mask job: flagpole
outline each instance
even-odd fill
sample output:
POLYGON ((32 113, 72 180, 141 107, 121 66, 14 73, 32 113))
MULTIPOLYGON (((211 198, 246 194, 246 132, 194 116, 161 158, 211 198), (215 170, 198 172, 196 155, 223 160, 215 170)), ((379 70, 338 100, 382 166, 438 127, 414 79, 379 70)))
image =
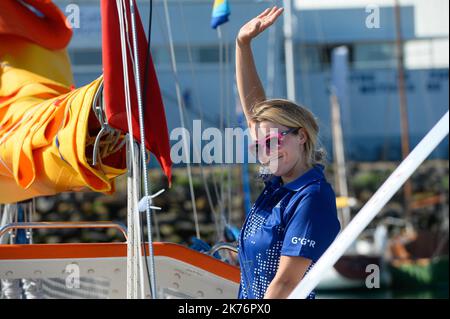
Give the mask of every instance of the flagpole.
MULTIPOLYGON (((332 51, 332 83, 330 97, 332 125, 332 130, 335 176, 336 185, 340 196, 347 198, 349 197, 348 190, 345 157, 341 116, 341 107, 348 107, 347 103, 348 99, 346 97, 347 91, 348 61, 348 48, 344 46, 340 46, 332 51)), ((346 227, 350 221, 351 217, 350 207, 347 205, 340 209, 340 216, 342 229, 346 227)))
POLYGON ((295 69, 293 53, 293 39, 292 16, 292 0, 283 0, 284 2, 285 15, 284 16, 284 34, 285 60, 286 82, 287 94, 287 98, 292 101, 296 101, 295 82, 295 69))

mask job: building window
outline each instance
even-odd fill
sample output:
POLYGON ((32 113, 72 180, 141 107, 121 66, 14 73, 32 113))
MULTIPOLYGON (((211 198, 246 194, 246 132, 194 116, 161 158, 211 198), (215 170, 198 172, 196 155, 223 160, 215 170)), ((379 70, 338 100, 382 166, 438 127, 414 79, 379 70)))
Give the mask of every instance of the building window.
POLYGON ((437 38, 433 39, 413 40, 405 41, 405 67, 408 69, 422 69, 445 68, 449 68, 449 42, 448 38, 437 38))
POLYGON ((397 63, 396 58, 396 50, 395 43, 355 43, 354 46, 354 58, 353 65, 355 69, 362 69, 385 68, 395 68, 397 63))
POLYGON ((76 66, 93 66, 102 65, 102 52, 101 48, 97 49, 82 49, 84 50, 77 49, 73 49, 69 51, 69 55, 71 59, 72 64, 76 66))
MULTIPOLYGON (((332 44, 324 44, 320 45, 304 44, 300 43, 295 46, 295 54, 297 63, 296 68, 300 68, 302 70, 314 72, 324 71, 328 70, 331 66, 331 58, 333 50, 334 49, 340 46, 346 46, 349 51, 349 64, 351 65, 354 59, 353 44, 346 43, 332 44)), ((284 49, 283 47, 281 57, 283 64, 285 60, 284 53, 284 49)))
MULTIPOLYGON (((202 48, 198 48, 198 62, 203 63, 218 63, 220 59, 220 50, 219 48, 211 47, 206 47, 202 48)), ((225 55, 221 58, 225 60, 225 55)))
MULTIPOLYGON (((195 46, 191 47, 191 54, 192 62, 196 64, 218 64, 220 61, 220 48, 216 45, 214 46, 195 46)), ((161 47, 152 47, 152 56, 155 64, 163 65, 166 64, 166 65, 171 63, 170 51, 169 47, 161 47)), ((175 46, 174 48, 176 60, 177 63, 185 64, 190 63, 189 51, 186 46, 175 46)), ((228 56, 229 63, 231 62, 232 56, 232 49, 229 45, 228 56)), ((222 54, 222 59, 225 60, 226 56, 226 52, 224 47, 222 54)))
MULTIPOLYGON (((373 42, 369 43, 312 44, 298 43, 295 46, 295 53, 296 68, 310 72, 327 71, 331 66, 331 58, 333 49, 339 46, 346 46, 349 51, 349 65, 355 69, 363 70, 366 69, 392 69, 397 67, 397 50, 395 42, 373 42)), ((448 56, 449 48, 449 43, 448 38, 434 38, 436 39, 410 40, 404 42, 405 69, 413 69, 448 68, 449 62, 448 56)), ((285 63, 284 48, 282 45, 280 58, 282 63, 285 63)))
MULTIPOLYGON (((322 71, 324 67, 324 58, 323 53, 320 47, 318 46, 298 45, 296 48, 296 63, 300 65, 295 66, 303 71, 312 71, 310 72, 322 71)), ((283 60, 285 58, 283 52, 283 60)))
POLYGON ((69 49, 68 53, 71 60, 72 68, 74 76, 75 81, 75 85, 78 87, 85 85, 91 82, 97 78, 102 74, 102 48, 91 48, 81 49, 77 48, 75 49, 69 49))

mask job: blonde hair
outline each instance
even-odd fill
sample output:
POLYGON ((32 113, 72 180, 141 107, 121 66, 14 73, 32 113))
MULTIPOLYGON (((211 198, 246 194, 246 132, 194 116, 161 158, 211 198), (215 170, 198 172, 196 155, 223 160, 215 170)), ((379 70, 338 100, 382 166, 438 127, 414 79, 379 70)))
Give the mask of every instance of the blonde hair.
POLYGON ((305 156, 306 164, 311 167, 317 164, 324 164, 326 156, 325 150, 319 146, 319 140, 318 136, 319 132, 319 127, 317 121, 312 112, 305 108, 287 100, 281 99, 270 99, 258 103, 252 107, 250 122, 257 123, 264 121, 268 121, 291 128, 303 128, 305 131, 307 136, 307 140, 305 144, 305 156))

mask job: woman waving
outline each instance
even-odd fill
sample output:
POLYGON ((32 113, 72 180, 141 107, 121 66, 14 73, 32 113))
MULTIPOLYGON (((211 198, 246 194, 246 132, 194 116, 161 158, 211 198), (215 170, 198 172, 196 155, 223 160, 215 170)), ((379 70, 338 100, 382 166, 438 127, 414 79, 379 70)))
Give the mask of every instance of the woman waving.
POLYGON ((238 89, 242 106, 254 140, 251 149, 259 161, 269 174, 264 180, 265 188, 252 207, 240 233, 239 246, 239 261, 241 269, 241 283, 239 291, 239 298, 286 298, 300 281, 308 270, 320 257, 334 240, 340 229, 337 213, 335 193, 324 175, 324 151, 317 148, 319 127, 313 114, 306 108, 291 101, 280 99, 267 100, 255 66, 251 45, 252 40, 273 24, 283 12, 282 8, 272 7, 248 22, 240 29, 236 41, 236 72, 238 89))

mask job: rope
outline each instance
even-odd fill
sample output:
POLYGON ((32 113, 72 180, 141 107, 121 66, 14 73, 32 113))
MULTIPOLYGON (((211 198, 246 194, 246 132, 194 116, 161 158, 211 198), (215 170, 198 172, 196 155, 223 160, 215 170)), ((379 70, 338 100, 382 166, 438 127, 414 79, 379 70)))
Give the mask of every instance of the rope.
POLYGON ((137 299, 137 286, 138 282, 142 282, 135 276, 138 272, 139 257, 137 247, 136 240, 140 240, 136 236, 137 230, 134 228, 140 226, 135 221, 135 216, 138 216, 137 207, 138 198, 137 195, 138 189, 136 184, 138 167, 136 159, 134 136, 134 130, 131 115, 131 111, 130 90, 128 80, 127 45, 125 39, 126 35, 124 21, 124 5, 122 0, 116 0, 119 18, 120 35, 124 81, 125 103, 127 118, 129 146, 128 149, 129 160, 127 164, 132 173, 129 172, 128 188, 128 205, 129 209, 128 214, 128 232, 129 232, 127 248, 127 298, 132 299, 137 299))
POLYGON ((0 299, 22 299, 22 293, 21 280, 19 279, 2 279, 1 282, 1 297, 0 299))
MULTIPOLYGON (((135 81, 138 104, 139 121, 140 135, 141 141, 140 145, 142 169, 142 173, 144 182, 144 195, 148 200, 149 194, 149 186, 147 169, 146 158, 144 122, 141 86, 140 69, 138 53, 139 51, 137 39, 136 22, 136 11, 135 0, 130 1, 132 25, 132 34, 134 49, 134 55, 135 59, 134 63, 135 69, 135 81)), ((150 213, 150 203, 147 199, 146 212, 147 217, 149 252, 151 273, 150 274, 151 280, 150 285, 152 298, 157 299, 156 282, 154 259, 152 231, 150 213)), ((142 248, 141 244, 138 248, 142 248)))
MULTIPOLYGON (((141 256, 144 252, 144 259, 147 270, 149 281, 150 279, 149 286, 151 287, 152 272, 149 268, 145 246, 143 248, 143 243, 142 239, 144 236, 141 216, 138 212, 138 202, 140 195, 140 188, 138 181, 141 175, 139 167, 139 154, 136 156, 132 156, 131 161, 133 167, 132 171, 133 171, 132 179, 130 185, 132 200, 130 204, 132 208, 132 217, 130 221, 133 225, 133 242, 132 253, 135 259, 133 271, 136 275, 139 267, 139 271, 140 277, 133 279, 134 288, 136 292, 134 298, 137 298, 137 286, 140 286, 141 298, 145 297, 143 268, 141 256)), ((133 65, 135 65, 135 61, 133 53, 133 49, 129 40, 129 37, 125 37, 127 46, 126 47, 133 65)), ((136 147, 132 133, 132 143, 130 147, 134 154, 139 152, 136 147)), ((124 15, 126 34, 130 33, 127 15, 124 15)), ((127 118, 132 124, 131 115, 131 106, 127 110, 127 118)), ((126 7, 124 3, 122 3, 123 12, 126 12, 126 7)), ((132 68, 133 77, 136 77, 135 69, 132 68)), ((126 52, 125 49, 121 52, 126 52)), ((126 96, 129 100, 129 95, 126 96)), ((150 249, 152 252, 152 245, 150 249)))
POLYGON ((25 299, 45 299, 44 296, 44 292, 42 288, 42 280, 40 279, 22 279, 22 287, 24 294, 25 299))

